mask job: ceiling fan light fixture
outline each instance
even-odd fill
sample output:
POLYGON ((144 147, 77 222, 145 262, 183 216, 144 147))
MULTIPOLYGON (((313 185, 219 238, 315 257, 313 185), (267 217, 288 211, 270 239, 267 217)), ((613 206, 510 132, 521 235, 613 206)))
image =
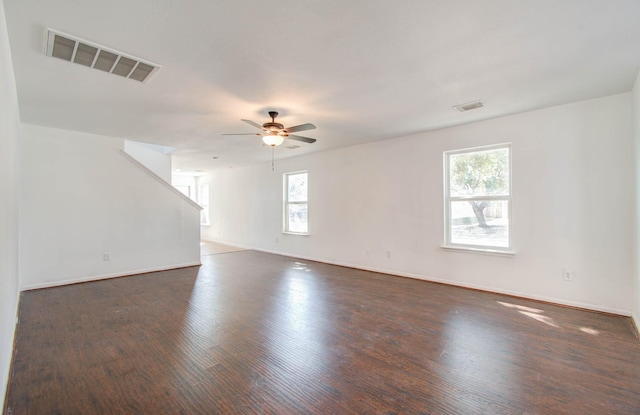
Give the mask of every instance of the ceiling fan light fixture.
POLYGON ((262 138, 263 142, 268 145, 274 147, 279 145, 283 143, 284 139, 284 137, 277 134, 277 132, 272 132, 272 133, 268 135, 264 135, 262 138))
MULTIPOLYGON (((276 111, 269 111, 269 115, 271 118, 271 122, 264 123, 262 125, 247 119, 242 119, 240 120, 260 130, 260 133, 255 133, 256 136, 261 136, 264 143, 272 147, 272 149, 282 144, 285 138, 292 140, 311 144, 317 141, 315 139, 292 134, 291 133, 302 131, 312 130, 316 128, 316 126, 310 123, 302 124, 285 128, 284 125, 274 121, 278 114, 276 111)), ((254 135, 254 133, 238 133, 240 134, 222 134, 225 135, 254 135)))

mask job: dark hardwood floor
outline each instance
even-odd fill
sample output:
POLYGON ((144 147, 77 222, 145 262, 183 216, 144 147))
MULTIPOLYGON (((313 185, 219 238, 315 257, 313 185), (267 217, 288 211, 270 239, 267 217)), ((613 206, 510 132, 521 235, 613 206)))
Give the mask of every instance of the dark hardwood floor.
POLYGON ((640 414, 640 343, 635 337, 629 319, 426 282, 250 251, 203 256, 203 266, 27 292, 22 294, 13 367, 7 399, 7 414, 530 414, 640 414))

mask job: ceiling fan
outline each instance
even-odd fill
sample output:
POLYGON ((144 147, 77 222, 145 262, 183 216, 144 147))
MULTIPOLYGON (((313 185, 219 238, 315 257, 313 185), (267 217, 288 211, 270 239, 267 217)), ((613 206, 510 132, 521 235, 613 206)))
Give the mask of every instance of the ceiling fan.
POLYGON ((250 120, 244 119, 240 120, 263 131, 259 133, 251 133, 221 134, 224 135, 256 135, 261 136, 264 143, 273 147, 282 144, 285 138, 307 143, 314 143, 316 139, 301 136, 292 134, 290 133, 315 129, 315 125, 308 123, 290 127, 284 127, 284 125, 275 121, 275 119, 278 115, 278 112, 274 111, 269 111, 268 113, 271 118, 271 122, 267 122, 261 125, 250 120))

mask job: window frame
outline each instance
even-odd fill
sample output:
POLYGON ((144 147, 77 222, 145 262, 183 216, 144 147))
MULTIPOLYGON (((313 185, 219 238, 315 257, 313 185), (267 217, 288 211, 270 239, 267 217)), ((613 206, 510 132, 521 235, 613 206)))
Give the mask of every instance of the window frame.
POLYGON ((296 235, 309 235, 309 197, 308 193, 309 187, 309 175, 308 170, 298 170, 300 171, 287 172, 283 174, 283 203, 284 207, 283 212, 283 228, 282 233, 296 235), (307 209, 307 221, 306 232, 298 232, 290 230, 289 221, 289 205, 306 205, 307 209), (300 175, 305 173, 307 182, 307 190, 304 201, 289 201, 289 178, 292 176, 300 175))
POLYGON ((441 248, 459 250, 483 252, 485 253, 514 254, 513 241, 513 218, 512 216, 513 202, 512 147, 511 143, 499 143, 501 144, 488 145, 447 151, 443 151, 444 185, 444 242, 441 248), (480 152, 501 149, 508 149, 508 172, 509 176, 508 195, 460 196, 451 196, 450 191, 450 162, 451 156, 456 155, 480 152), (451 241, 451 210, 452 202, 467 201, 474 201, 472 200, 493 201, 506 201, 508 206, 508 230, 507 235, 509 245, 505 247, 488 245, 456 243, 451 241))

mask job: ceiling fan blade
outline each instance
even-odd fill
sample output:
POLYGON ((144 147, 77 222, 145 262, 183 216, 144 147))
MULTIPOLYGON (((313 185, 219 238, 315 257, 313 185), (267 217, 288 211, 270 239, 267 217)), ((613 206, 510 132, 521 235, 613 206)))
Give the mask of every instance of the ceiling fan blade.
POLYGON ((297 141, 308 143, 312 143, 316 142, 316 139, 306 137, 295 135, 288 135, 287 138, 290 139, 297 141))
POLYGON ((242 121, 259 129, 261 129, 263 128, 262 125, 256 123, 250 120, 245 119, 241 119, 241 121, 242 121))
POLYGON ((284 129, 287 133, 297 132, 302 131, 311 130, 316 128, 316 126, 310 123, 305 123, 307 124, 303 124, 291 127, 288 127, 284 129))
POLYGON ((257 133, 224 133, 220 135, 255 135, 260 136, 263 134, 257 133))

